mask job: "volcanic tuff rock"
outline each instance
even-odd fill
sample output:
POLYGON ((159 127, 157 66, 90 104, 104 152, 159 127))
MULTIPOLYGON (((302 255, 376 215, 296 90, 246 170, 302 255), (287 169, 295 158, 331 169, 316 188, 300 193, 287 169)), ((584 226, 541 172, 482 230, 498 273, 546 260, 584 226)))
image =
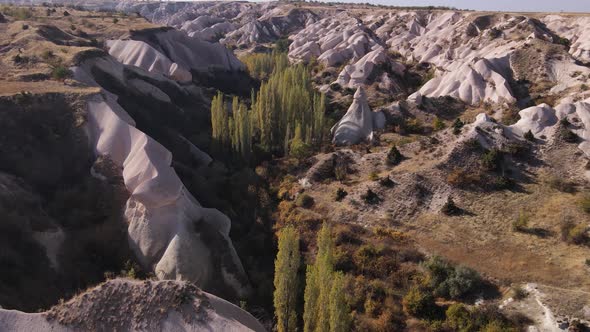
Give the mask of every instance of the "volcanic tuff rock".
POLYGON ((232 304, 211 294, 206 293, 189 283, 177 281, 135 281, 127 279, 114 279, 106 282, 42 313, 25 313, 17 311, 0 309, 0 331, 36 331, 47 330, 63 332, 86 330, 111 331, 119 330, 132 331, 158 330, 167 331, 266 331, 254 317, 232 304))
POLYGON ((356 144, 362 141, 371 141, 373 138, 373 130, 384 127, 385 118, 381 112, 372 112, 368 104, 366 94, 362 87, 359 87, 354 95, 353 101, 345 115, 332 127, 331 132, 333 136, 333 143, 337 145, 349 145, 356 144))
MULTIPOLYGON (((125 207, 125 215, 129 224, 129 238, 132 249, 144 267, 154 271, 160 279, 179 279, 188 280, 206 288, 220 282, 224 283, 236 294, 243 296, 248 290, 248 281, 239 259, 229 238, 230 220, 218 210, 203 208, 186 188, 170 164, 173 155, 162 145, 136 128, 132 117, 118 104, 116 95, 105 91, 103 96, 96 96, 88 101, 88 134, 96 155, 108 155, 116 165, 122 167, 124 183, 131 195, 125 207)), ((75 79, 92 86, 99 86, 92 73, 104 72, 120 84, 128 80, 128 69, 109 58, 98 58, 87 59, 73 70, 75 79)), ((154 90, 168 98, 164 92, 148 82, 139 79, 143 86, 152 87, 148 90, 140 89, 138 93, 161 99, 154 95, 154 90)), ((156 81, 167 79, 155 77, 156 81)))

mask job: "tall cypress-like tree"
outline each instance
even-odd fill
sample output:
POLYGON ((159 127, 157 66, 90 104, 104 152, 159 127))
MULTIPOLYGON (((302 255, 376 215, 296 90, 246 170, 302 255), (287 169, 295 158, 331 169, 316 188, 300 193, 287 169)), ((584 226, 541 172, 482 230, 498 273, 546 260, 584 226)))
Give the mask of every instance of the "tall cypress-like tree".
POLYGON ((332 288, 332 279, 334 274, 333 267, 333 251, 334 245, 331 236, 331 229, 329 225, 324 224, 317 235, 317 244, 318 250, 315 262, 312 267, 308 267, 306 282, 304 310, 304 332, 330 332, 330 295, 332 288))
POLYGON ((274 304, 278 330, 280 332, 293 332, 297 330, 297 314, 296 310, 297 302, 297 293, 298 285, 297 272, 300 264, 299 237, 297 232, 293 227, 288 226, 279 231, 278 242, 278 253, 275 261, 274 292, 274 304))
POLYGON ((344 276, 342 272, 337 272, 333 274, 331 290, 329 298, 330 326, 330 332, 335 332, 348 331, 350 326, 350 318, 349 311, 350 311, 345 299, 344 288, 344 276))

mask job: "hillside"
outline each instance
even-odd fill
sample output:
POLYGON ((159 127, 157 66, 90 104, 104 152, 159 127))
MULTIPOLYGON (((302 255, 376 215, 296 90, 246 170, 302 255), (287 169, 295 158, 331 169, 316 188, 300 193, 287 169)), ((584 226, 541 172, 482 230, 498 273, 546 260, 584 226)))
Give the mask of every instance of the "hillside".
POLYGON ((583 330, 590 320, 590 142, 590 15, 559 13, 502 13, 322 3, 152 2, 123 1, 0 7, 0 178, 1 250, 0 307, 0 325, 10 330, 36 328, 70 329, 171 330, 271 330, 281 324, 273 314, 273 269, 279 232, 292 226, 300 237, 302 264, 297 273, 297 324, 303 326, 305 266, 322 250, 314 238, 326 224, 333 239, 333 269, 341 273, 351 330, 364 331, 546 331, 583 330), (167 289, 189 288, 203 303, 187 308, 163 300, 156 305, 175 314, 153 314, 151 306, 141 318, 116 314, 127 299, 146 303, 146 286, 167 289), (421 313, 409 307, 410 296, 422 296, 432 302, 421 313), (100 317, 83 318, 97 309, 115 317, 103 327, 100 317), (462 311, 469 317, 469 328, 455 321, 462 311), (120 294, 107 302, 101 293, 120 294), (132 277, 146 281, 129 281, 115 276, 132 277))

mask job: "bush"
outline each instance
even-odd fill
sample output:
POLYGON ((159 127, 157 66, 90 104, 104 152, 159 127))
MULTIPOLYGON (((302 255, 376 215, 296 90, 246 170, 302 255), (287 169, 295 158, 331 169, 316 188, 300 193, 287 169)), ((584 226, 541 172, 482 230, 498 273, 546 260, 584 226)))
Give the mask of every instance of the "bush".
POLYGON ((551 176, 548 181, 548 185, 553 189, 566 193, 573 193, 576 191, 575 184, 566 180, 563 179, 557 176, 551 176))
POLYGON ((64 17, 66 17, 70 16, 70 13, 68 11, 64 11, 63 14, 64 17))
POLYGON ((482 155, 481 162, 483 168, 489 171, 496 171, 500 168, 503 157, 501 151, 495 148, 493 148, 487 152, 482 155))
POLYGON ((429 275, 430 285, 434 290, 434 295, 446 298, 455 299, 460 299, 478 289, 482 282, 481 276, 475 271, 469 268, 462 266, 454 267, 443 259, 437 256, 434 256, 423 264, 429 275))
POLYGON ((379 176, 377 172, 373 171, 369 174, 369 180, 373 181, 377 181, 379 178, 379 176))
POLYGON ((371 190, 372 189, 367 189, 366 193, 362 195, 361 194, 361 198, 365 203, 373 205, 374 204, 378 204, 381 200, 378 195, 371 190))
POLYGON ((436 306, 434 297, 427 291, 422 290, 416 286, 413 286, 410 290, 403 298, 402 302, 403 308, 405 313, 411 316, 421 318, 432 318, 436 310, 436 306))
POLYGON ((529 131, 525 133, 523 137, 527 140, 533 142, 535 141, 535 137, 531 130, 529 130, 529 131))
POLYGON ((41 53, 41 58, 46 61, 47 61, 53 58, 54 56, 53 52, 50 50, 46 50, 41 53))
POLYGON ((590 195, 586 195, 586 196, 582 198, 579 202, 579 204, 582 210, 586 213, 590 214, 590 195))
POLYGON ((71 76, 71 71, 67 68, 61 65, 54 67, 51 72, 51 77, 55 79, 55 80, 62 81, 71 76))
POLYGON ((518 218, 514 221, 513 220, 512 227, 513 231, 518 232, 523 232, 527 230, 528 228, 529 216, 524 213, 521 211, 519 214, 518 218))
POLYGON ((457 207, 452 198, 448 197, 446 202, 443 206, 441 210, 442 213, 448 216, 457 215, 461 214, 461 209, 457 207))
POLYGON ((29 29, 29 25, 27 24, 22 24, 22 30, 28 30, 29 29))
POLYGON ((569 143, 577 143, 579 140, 579 138, 575 133, 570 130, 566 128, 561 128, 559 132, 560 137, 566 142, 569 143))
POLYGON ((561 224, 560 227, 561 236, 562 240, 568 243, 573 244, 577 244, 579 245, 588 243, 587 227, 583 224, 577 224, 573 222, 570 218, 566 218, 561 224))
POLYGON ((334 175, 336 180, 341 181, 345 180, 348 174, 348 169, 346 166, 346 165, 341 164, 337 164, 334 168, 334 175))
POLYGON ((386 187, 390 187, 394 186, 394 182, 391 180, 389 176, 386 176, 386 177, 379 179, 379 184, 382 186, 386 187))
POLYGON ((461 129, 463 128, 464 124, 461 120, 462 119, 458 118, 453 122, 452 126, 453 130, 453 134, 457 135, 461 133, 461 129))
POLYGON ((295 202, 295 205, 299 207, 306 208, 311 208, 314 204, 314 199, 310 195, 303 193, 298 196, 295 202))
POLYGON ((281 52, 288 52, 289 47, 292 41, 287 38, 280 38, 275 42, 275 46, 274 47, 276 51, 281 52))
POLYGON ((437 131, 441 130, 445 128, 445 124, 444 123, 440 118, 436 117, 433 122, 433 128, 436 132, 437 131))
POLYGON ((464 305, 460 303, 455 303, 450 306, 446 311, 446 325, 454 331, 472 331, 473 327, 472 319, 470 311, 464 305))
POLYGON ((119 22, 118 18, 113 18, 112 22, 114 23, 112 24, 117 24, 119 22))
POLYGON ((400 152, 394 144, 390 149, 387 155, 387 164, 394 166, 398 164, 402 161, 403 157, 400 152))
POLYGON ((527 297, 528 296, 528 292, 521 287, 519 286, 518 286, 514 288, 512 292, 513 295, 511 296, 516 300, 521 300, 527 297))
POLYGON ((338 201, 342 201, 348 194, 343 188, 338 188, 335 194, 335 200, 338 201))
POLYGON ((424 131, 424 127, 422 123, 419 119, 415 118, 411 118, 413 119, 409 119, 403 123, 403 128, 405 132, 405 133, 412 134, 422 134, 424 131))

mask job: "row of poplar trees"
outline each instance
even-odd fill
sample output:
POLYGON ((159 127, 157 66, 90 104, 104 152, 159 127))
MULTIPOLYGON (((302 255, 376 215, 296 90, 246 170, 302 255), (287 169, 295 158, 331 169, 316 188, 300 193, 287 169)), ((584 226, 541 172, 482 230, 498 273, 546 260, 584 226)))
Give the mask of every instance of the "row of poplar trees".
POLYGON ((266 152, 281 156, 290 154, 295 157, 304 157, 311 149, 320 147, 324 140, 325 124, 325 96, 316 92, 311 85, 310 69, 302 64, 289 66, 285 53, 273 53, 264 55, 257 55, 246 63, 253 75, 264 79, 258 92, 252 92, 250 110, 244 102, 234 97, 230 106, 226 102, 224 96, 220 91, 212 100, 211 110, 213 149, 218 152, 228 152, 247 161, 251 158, 254 141, 258 144, 259 148, 266 152))
MULTIPOLYGON (((334 245, 331 235, 331 228, 325 223, 317 235, 317 255, 314 263, 307 266, 306 273, 304 296, 303 332, 343 332, 349 330, 350 322, 350 311, 345 299, 344 290, 344 273, 334 271, 334 245)), ((294 227, 288 226, 280 231, 278 237, 278 253, 275 261, 274 292, 274 303, 278 332, 293 332, 298 330, 298 315, 299 283, 298 272, 300 265, 299 235, 294 227)))

